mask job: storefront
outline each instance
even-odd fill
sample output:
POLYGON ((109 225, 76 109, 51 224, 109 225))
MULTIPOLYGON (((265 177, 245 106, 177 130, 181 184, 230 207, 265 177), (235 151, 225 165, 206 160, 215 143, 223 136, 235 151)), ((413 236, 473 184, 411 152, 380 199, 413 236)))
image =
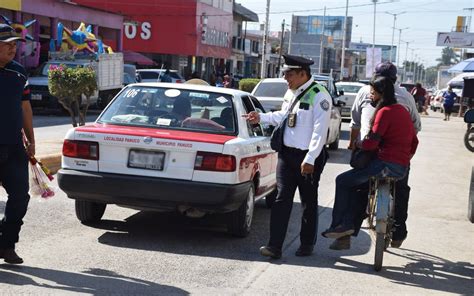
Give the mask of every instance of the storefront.
POLYGON ((109 12, 99 10, 74 4, 68 1, 50 0, 4 0, 0 2, 0 14, 8 19, 17 27, 24 28, 25 33, 33 37, 34 41, 28 41, 20 46, 16 59, 29 68, 37 67, 38 63, 47 59, 51 39, 57 39, 57 27, 59 22, 71 30, 76 30, 82 22, 86 25, 92 25, 93 33, 106 44, 110 46, 116 51, 122 51, 122 36, 123 16, 109 12), (34 23, 30 24, 32 20, 36 20, 34 23))
POLYGON ((161 0, 150 1, 144 0, 129 1, 125 0, 105 0, 91 4, 91 1, 77 0, 75 2, 101 9, 124 14, 123 38, 124 42, 124 49, 141 53, 153 59, 158 67, 167 67, 179 70, 186 76, 195 71, 202 75, 207 76, 231 58, 231 45, 233 17, 232 10, 234 1, 230 0, 219 1, 219 4, 212 4, 217 1, 203 0, 199 1, 177 0, 173 1, 161 0))

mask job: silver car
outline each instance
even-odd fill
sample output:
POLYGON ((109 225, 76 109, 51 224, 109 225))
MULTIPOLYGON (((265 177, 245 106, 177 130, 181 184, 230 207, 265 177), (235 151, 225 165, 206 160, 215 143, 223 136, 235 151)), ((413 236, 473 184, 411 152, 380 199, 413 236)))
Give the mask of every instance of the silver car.
MULTIPOLYGON (((282 78, 268 78, 260 81, 255 87, 252 92, 252 95, 258 99, 266 111, 275 111, 280 110, 283 102, 283 98, 288 89, 288 86, 286 80, 282 78)), ((338 149, 340 136, 341 122, 342 121, 338 105, 340 104, 335 98, 329 89, 333 100, 333 106, 331 110, 331 120, 328 133, 327 141, 326 143, 330 149, 334 150, 338 149)), ((327 88, 327 84, 326 82, 315 79, 327 88)))
POLYGON ((341 116, 344 118, 351 118, 351 109, 354 102, 357 94, 358 92, 365 84, 358 82, 337 82, 336 85, 337 90, 338 90, 341 95, 342 96, 338 99, 345 103, 345 105, 341 107, 341 116))

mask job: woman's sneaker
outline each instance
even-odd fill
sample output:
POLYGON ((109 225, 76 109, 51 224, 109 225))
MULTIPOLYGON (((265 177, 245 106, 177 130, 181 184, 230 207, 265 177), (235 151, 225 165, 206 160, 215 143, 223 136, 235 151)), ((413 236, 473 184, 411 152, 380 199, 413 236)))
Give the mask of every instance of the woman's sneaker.
POLYGON ((354 229, 340 225, 336 227, 331 227, 322 233, 322 237, 323 236, 327 238, 331 238, 336 239, 353 234, 354 233, 354 229))
POLYGON ((350 235, 349 235, 336 239, 329 247, 330 249, 335 250, 346 250, 350 249, 350 245, 351 239, 350 235))

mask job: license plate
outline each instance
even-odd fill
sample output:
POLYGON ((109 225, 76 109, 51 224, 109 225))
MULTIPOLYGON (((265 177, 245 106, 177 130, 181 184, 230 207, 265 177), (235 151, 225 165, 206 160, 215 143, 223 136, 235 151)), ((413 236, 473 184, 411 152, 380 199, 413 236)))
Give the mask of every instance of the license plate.
POLYGON ((42 95, 40 94, 32 94, 31 96, 31 100, 40 101, 42 100, 42 95))
POLYGON ((152 151, 138 150, 131 150, 129 154, 128 167, 155 170, 162 171, 164 166, 164 159, 165 153, 163 152, 152 151))

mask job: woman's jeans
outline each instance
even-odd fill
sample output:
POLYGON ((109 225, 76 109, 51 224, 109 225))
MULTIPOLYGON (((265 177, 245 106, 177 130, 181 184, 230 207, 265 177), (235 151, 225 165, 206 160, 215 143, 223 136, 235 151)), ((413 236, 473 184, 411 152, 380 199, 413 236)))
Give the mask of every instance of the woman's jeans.
POLYGON ((408 167, 393 163, 383 161, 379 159, 376 159, 371 162, 367 168, 361 169, 352 169, 337 176, 336 181, 336 189, 335 200, 332 215, 332 220, 331 227, 336 227, 340 225, 349 229, 353 229, 354 213, 354 209, 357 208, 355 204, 357 202, 356 193, 357 187, 364 183, 366 183, 371 176, 386 177, 393 177, 399 179, 404 177, 407 172, 408 167))

